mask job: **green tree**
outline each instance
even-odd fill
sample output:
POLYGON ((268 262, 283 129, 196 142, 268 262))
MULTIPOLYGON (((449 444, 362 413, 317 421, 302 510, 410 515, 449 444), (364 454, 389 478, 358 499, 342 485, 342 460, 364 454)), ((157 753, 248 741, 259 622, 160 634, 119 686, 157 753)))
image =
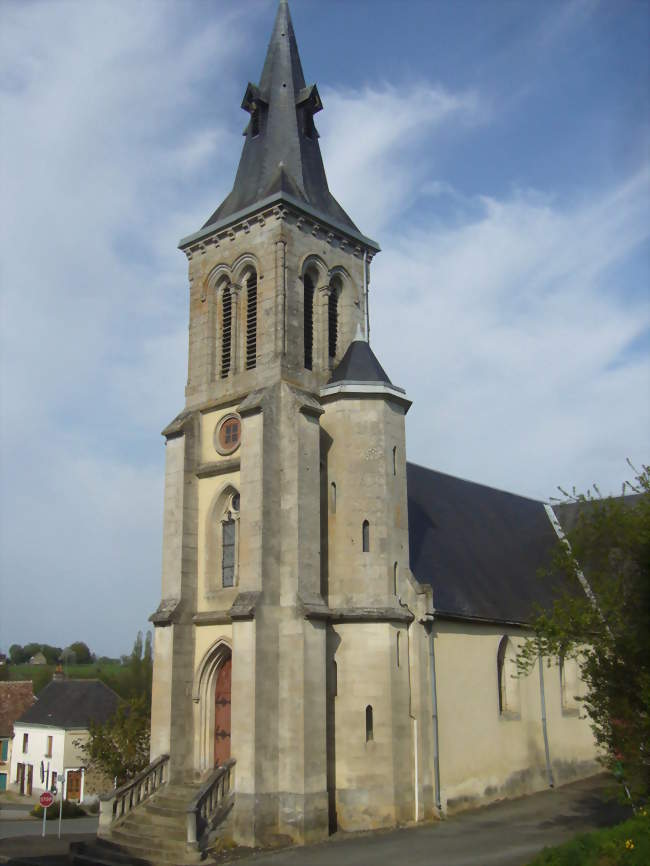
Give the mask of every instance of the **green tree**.
POLYGON ((77 664, 89 664, 92 660, 91 653, 87 645, 83 641, 78 641, 70 644, 66 649, 74 654, 77 664))
POLYGON ((525 642, 518 656, 519 673, 529 672, 539 655, 549 658, 576 658, 587 693, 582 700, 601 750, 603 763, 617 773, 622 769, 636 794, 650 790, 650 467, 644 465, 632 482, 625 482, 621 498, 602 497, 596 487, 586 494, 566 494, 565 523, 566 538, 558 547, 552 567, 583 583, 584 590, 576 593, 567 589, 556 601, 551 611, 538 613, 533 625, 535 635, 525 642))
POLYGON ((145 768, 149 762, 150 724, 150 711, 144 696, 121 703, 115 715, 103 725, 91 724, 89 739, 85 742, 76 741, 84 756, 85 764, 105 774, 111 779, 116 778, 118 786, 145 768))
POLYGON ((16 644, 12 644, 9 649, 9 658, 13 664, 20 664, 28 661, 28 657, 25 652, 23 646, 16 644))
POLYGON ((59 660, 61 656, 62 652, 61 647, 53 646, 46 644, 41 644, 41 650, 46 658, 48 664, 56 665, 59 660))
POLYGON ((103 772, 112 779, 116 777, 119 785, 148 765, 149 756, 152 668, 151 632, 144 637, 139 631, 130 655, 118 675, 100 674, 101 678, 124 699, 115 715, 106 724, 91 726, 90 737, 85 744, 80 744, 87 764, 103 772))

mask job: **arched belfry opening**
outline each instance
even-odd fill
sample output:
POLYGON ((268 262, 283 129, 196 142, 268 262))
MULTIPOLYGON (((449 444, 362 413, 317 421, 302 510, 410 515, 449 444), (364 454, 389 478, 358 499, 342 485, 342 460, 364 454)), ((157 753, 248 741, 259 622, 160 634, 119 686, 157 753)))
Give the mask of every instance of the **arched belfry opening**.
POLYGON ((196 671, 193 689, 193 699, 196 706, 195 724, 197 731, 195 738, 195 769, 202 774, 216 766, 220 766, 231 757, 231 704, 232 654, 230 646, 224 639, 219 639, 205 654, 196 671))

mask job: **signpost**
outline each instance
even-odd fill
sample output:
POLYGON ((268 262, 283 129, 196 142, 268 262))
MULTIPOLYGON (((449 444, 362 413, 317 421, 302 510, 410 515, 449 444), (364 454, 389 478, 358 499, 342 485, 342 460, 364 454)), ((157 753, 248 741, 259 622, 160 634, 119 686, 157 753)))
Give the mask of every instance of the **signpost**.
POLYGON ((39 800, 40 805, 43 807, 43 813, 42 836, 43 838, 45 835, 47 808, 52 805, 54 801, 54 797, 49 791, 45 791, 40 795, 39 800))
POLYGON ((62 813, 64 793, 65 772, 64 771, 59 775, 60 781, 60 804, 58 826, 58 838, 61 839, 61 831, 62 813))

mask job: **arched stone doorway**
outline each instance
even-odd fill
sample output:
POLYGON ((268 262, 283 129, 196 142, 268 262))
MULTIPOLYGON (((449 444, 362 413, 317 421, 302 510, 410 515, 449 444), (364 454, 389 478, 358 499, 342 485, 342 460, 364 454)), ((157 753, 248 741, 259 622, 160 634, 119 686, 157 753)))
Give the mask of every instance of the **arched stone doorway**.
POLYGON ((231 682, 232 658, 230 646, 223 640, 218 640, 206 653, 196 671, 193 692, 193 699, 196 706, 195 715, 197 736, 195 740, 195 767, 201 775, 230 758, 231 727, 231 682))

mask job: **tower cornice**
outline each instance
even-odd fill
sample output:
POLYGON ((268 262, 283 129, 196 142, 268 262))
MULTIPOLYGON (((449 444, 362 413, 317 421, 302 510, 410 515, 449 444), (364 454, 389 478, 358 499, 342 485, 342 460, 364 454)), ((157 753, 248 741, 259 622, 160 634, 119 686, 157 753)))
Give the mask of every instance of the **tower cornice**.
POLYGON ((272 195, 219 221, 207 226, 181 239, 178 246, 190 258, 195 254, 204 251, 207 246, 212 245, 216 246, 235 238, 241 231, 248 232, 254 223, 264 225, 266 221, 274 219, 281 221, 291 215, 307 224, 314 235, 321 231, 329 241, 348 245, 353 249, 357 246, 361 255, 366 250, 369 260, 382 249, 376 241, 330 218, 284 191, 272 195))

